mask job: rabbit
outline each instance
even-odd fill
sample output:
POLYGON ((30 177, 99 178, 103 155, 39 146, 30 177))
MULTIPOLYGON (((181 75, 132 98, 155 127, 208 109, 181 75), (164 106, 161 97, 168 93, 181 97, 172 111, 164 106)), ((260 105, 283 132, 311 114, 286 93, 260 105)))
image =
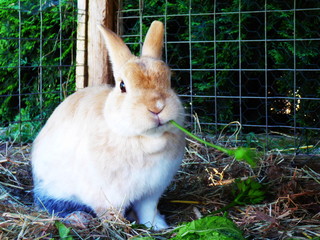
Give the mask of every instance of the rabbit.
POLYGON ((152 229, 157 230, 168 228, 165 218, 159 212, 157 208, 159 199, 178 170, 184 155, 185 147, 185 137, 183 133, 168 122, 172 119, 182 125, 184 121, 184 111, 181 101, 171 87, 171 72, 168 66, 161 60, 163 44, 164 27, 162 22, 154 21, 147 32, 140 57, 134 56, 120 37, 102 25, 98 26, 106 45, 113 71, 115 86, 104 85, 84 88, 70 95, 56 108, 34 141, 31 156, 35 204, 60 217, 65 217, 76 211, 82 211, 100 218, 106 217, 111 211, 116 212, 123 216, 129 208, 136 214, 138 223, 143 224, 152 229))

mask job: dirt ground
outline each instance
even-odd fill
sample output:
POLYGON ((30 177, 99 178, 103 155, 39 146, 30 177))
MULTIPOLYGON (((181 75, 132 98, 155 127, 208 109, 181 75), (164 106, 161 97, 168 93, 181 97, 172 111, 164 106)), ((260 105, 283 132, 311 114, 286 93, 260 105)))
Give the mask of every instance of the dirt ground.
MULTIPOLYGON (((253 178, 265 186, 266 197, 260 204, 235 206, 228 210, 228 217, 236 223, 247 239, 320 239, 320 154, 285 154, 281 152, 273 151, 260 154, 258 167, 252 168, 246 163, 237 161, 217 151, 209 149, 189 139, 186 156, 180 170, 159 203, 160 210, 166 217, 169 224, 174 227, 184 222, 188 222, 208 215, 230 203, 233 199, 234 180, 240 178, 244 179, 253 178)), ((0 239, 59 239, 59 234, 55 222, 60 219, 37 210, 33 207, 32 188, 32 180, 30 162, 30 145, 20 146, 3 142, 0 146, 0 239)), ((72 228, 71 233, 75 239, 129 239, 135 236, 144 236, 153 234, 146 229, 134 226, 124 219, 117 219, 112 222, 102 222, 97 219, 89 219, 86 225, 70 222, 66 225, 72 228)), ((157 239, 168 239, 172 234, 171 230, 151 235, 157 239)))

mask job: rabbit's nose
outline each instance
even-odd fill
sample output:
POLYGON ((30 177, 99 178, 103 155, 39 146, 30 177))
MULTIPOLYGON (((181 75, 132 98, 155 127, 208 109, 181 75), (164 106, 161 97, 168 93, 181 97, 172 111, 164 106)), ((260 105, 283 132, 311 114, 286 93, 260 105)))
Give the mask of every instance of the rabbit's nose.
POLYGON ((161 100, 157 100, 153 105, 148 107, 149 112, 153 113, 153 114, 157 115, 161 113, 165 106, 164 102, 161 100))
POLYGON ((155 115, 161 114, 159 113, 163 110, 150 110, 149 108, 149 112, 150 112, 155 115))

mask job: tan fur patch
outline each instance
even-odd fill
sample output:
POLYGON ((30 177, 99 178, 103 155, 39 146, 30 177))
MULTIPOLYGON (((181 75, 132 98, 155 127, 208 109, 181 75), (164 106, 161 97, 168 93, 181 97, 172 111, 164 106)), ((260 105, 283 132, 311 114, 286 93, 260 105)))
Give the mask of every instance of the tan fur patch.
POLYGON ((132 85, 136 88, 151 89, 157 90, 170 88, 170 70, 163 61, 151 59, 152 58, 142 58, 133 62, 129 62, 126 67, 125 72, 126 77, 132 81, 132 85))

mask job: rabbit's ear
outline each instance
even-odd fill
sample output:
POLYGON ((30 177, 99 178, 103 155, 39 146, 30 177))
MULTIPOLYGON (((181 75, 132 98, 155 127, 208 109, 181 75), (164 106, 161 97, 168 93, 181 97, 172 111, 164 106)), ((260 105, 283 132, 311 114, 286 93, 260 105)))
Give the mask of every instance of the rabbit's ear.
POLYGON ((150 57, 158 59, 161 59, 162 55, 163 42, 164 32, 164 27, 162 22, 158 21, 153 21, 147 33, 142 49, 142 56, 150 57))
POLYGON ((122 66, 126 63, 129 59, 134 57, 131 52, 130 50, 120 37, 110 30, 106 28, 102 25, 97 26, 101 33, 105 41, 106 47, 108 51, 109 57, 110 55, 110 60, 112 64, 114 74, 117 74, 122 66))

